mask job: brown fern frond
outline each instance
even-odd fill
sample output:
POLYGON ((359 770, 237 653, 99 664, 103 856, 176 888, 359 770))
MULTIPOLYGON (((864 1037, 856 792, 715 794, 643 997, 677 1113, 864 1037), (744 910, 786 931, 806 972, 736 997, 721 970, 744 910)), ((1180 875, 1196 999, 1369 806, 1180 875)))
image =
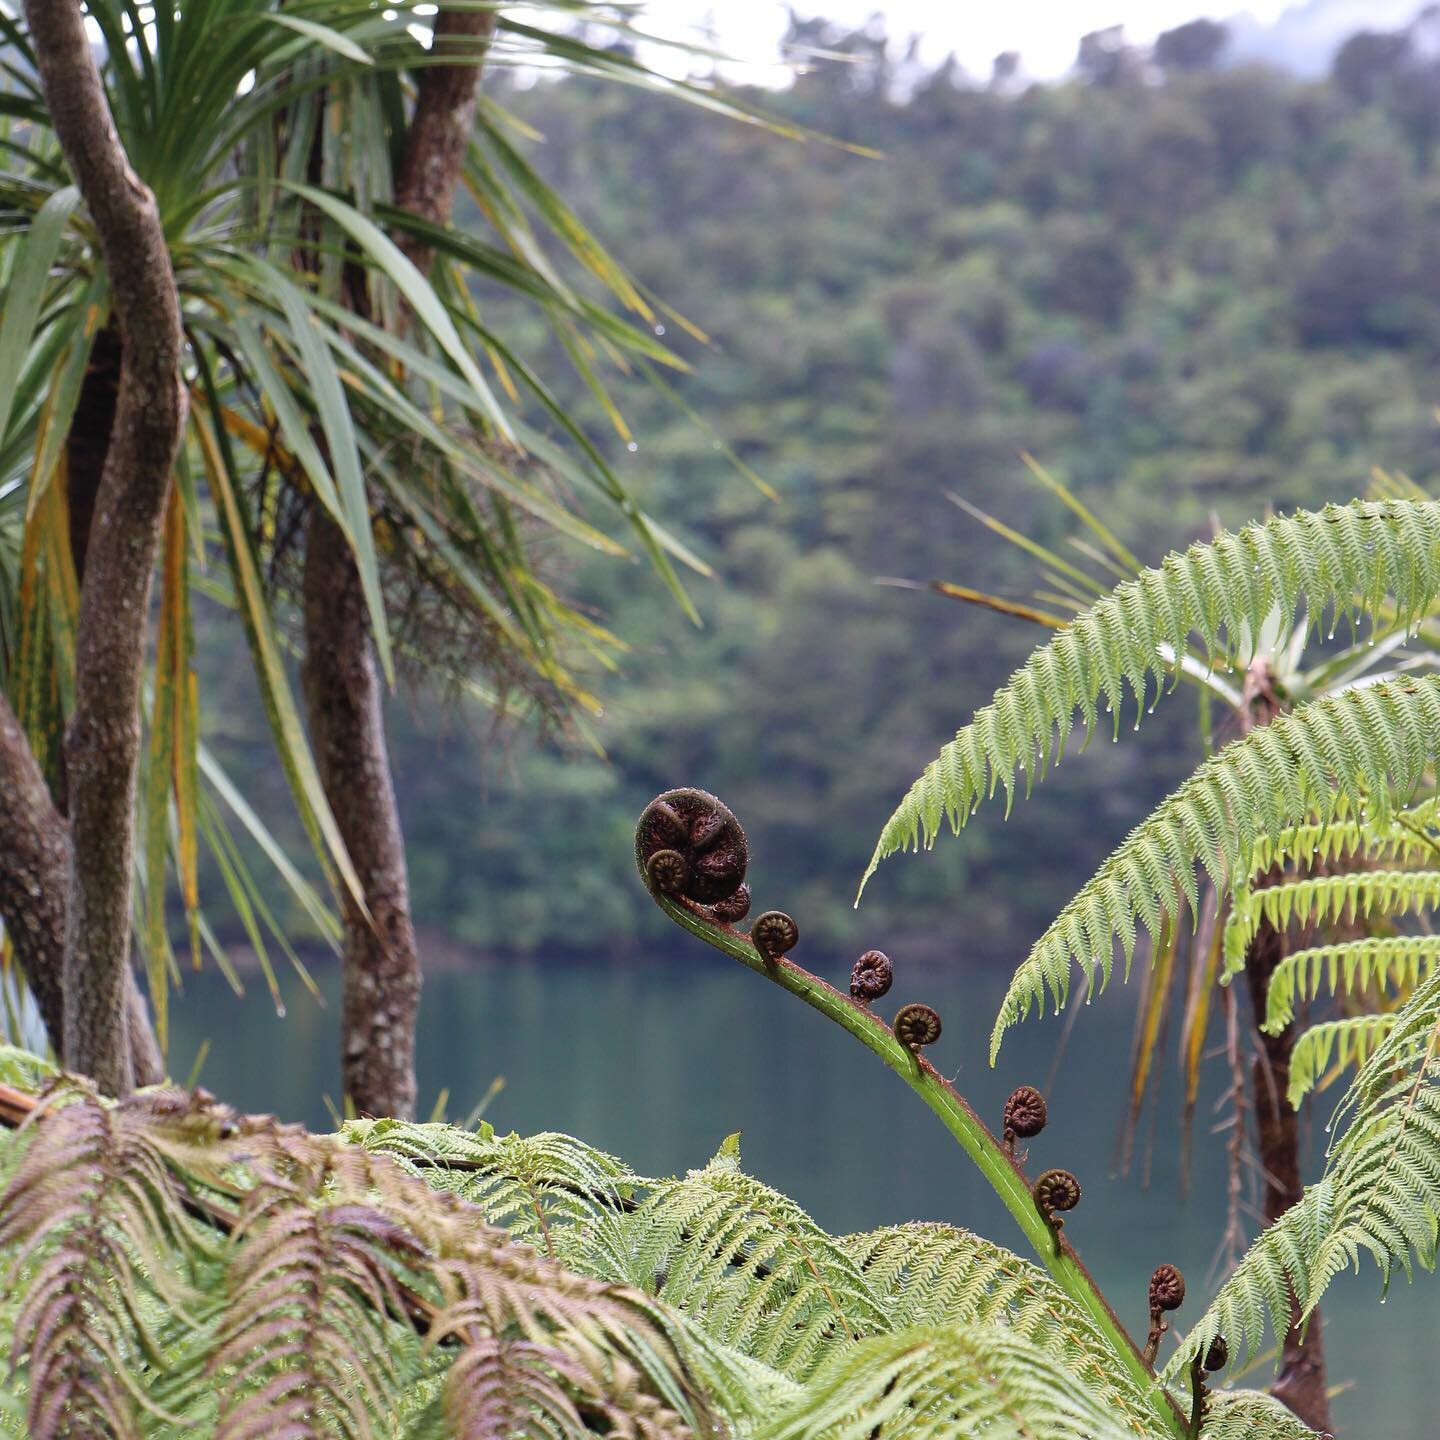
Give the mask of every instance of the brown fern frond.
POLYGON ((142 1314, 143 1291, 182 1313, 196 1297, 188 1282, 188 1259, 204 1247, 185 1216, 167 1164, 148 1131, 149 1107, 143 1100, 109 1108, 87 1085, 63 1080, 32 1113, 29 1143, 0 1200, 0 1247, 10 1258, 0 1291, 26 1296, 16 1316, 10 1350, 10 1376, 24 1367, 29 1388, 27 1426, 34 1440, 60 1435, 138 1437, 141 1408, 155 1409, 132 1378, 157 1351, 142 1314))
POLYGON ((282 1432, 303 1436, 338 1434, 349 1440, 367 1440, 392 1410, 405 1378, 394 1358, 388 1317, 405 1315, 393 1268, 414 1268, 426 1259, 426 1250, 402 1223, 374 1208, 350 1204, 312 1206, 282 1190, 260 1192, 233 1235, 234 1259, 229 1269, 227 1303, 208 1370, 220 1388, 218 1440, 252 1440, 282 1432))

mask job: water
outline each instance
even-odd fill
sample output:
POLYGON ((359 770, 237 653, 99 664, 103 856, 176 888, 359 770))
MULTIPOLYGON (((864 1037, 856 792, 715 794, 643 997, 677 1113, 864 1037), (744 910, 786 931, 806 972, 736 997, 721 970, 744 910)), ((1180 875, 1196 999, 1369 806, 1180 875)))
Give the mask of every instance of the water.
MULTIPOLYGON (((925 1106, 848 1035, 759 977, 681 940, 667 963, 480 963, 427 977, 420 1030, 422 1112, 447 1088, 450 1118, 463 1117, 499 1075, 506 1083, 486 1116, 502 1129, 566 1131, 619 1155, 643 1173, 671 1173, 704 1163, 728 1134, 740 1130, 745 1168, 794 1197, 834 1233, 915 1218, 954 1221, 1011 1246, 1022 1243, 1013 1222, 925 1106)), ((1181 1266, 1191 1294, 1177 1320, 1195 1319, 1214 1287, 1210 1271, 1224 1218, 1223 1137, 1210 1136, 1208 1101, 1197 1122, 1190 1193, 1179 1195, 1181 1148, 1173 1083, 1162 1099, 1154 1128, 1149 1187, 1111 1172, 1129 1046, 1133 996, 1116 988, 1081 1013, 1053 1085, 1049 1078, 1063 1023, 1046 1014, 1011 1031, 994 1072, 985 1063, 988 1032, 1007 978, 1001 970, 897 967, 896 985, 881 1009, 921 999, 942 1014, 945 1034, 929 1055, 994 1126, 1014 1084, 1037 1083, 1049 1092, 1051 1124, 1030 1146, 1030 1172, 1058 1164, 1078 1174, 1085 1192, 1066 1229, 1123 1317, 1143 1335, 1148 1276, 1162 1260, 1181 1266)), ((287 1019, 277 1019, 258 983, 240 1001, 213 975, 190 976, 172 1017, 172 1065, 183 1075, 207 1035, 213 1042, 201 1079, 233 1103, 330 1129, 325 1097, 337 1096, 337 976, 320 975, 329 1002, 323 1010, 291 984, 287 1019)), ((1397 1273, 1384 1310, 1374 1269, 1336 1280, 1324 1304, 1332 1382, 1352 1385, 1335 1403, 1336 1424, 1348 1440, 1416 1440, 1433 1435, 1433 1384, 1440 1348, 1440 1280, 1422 1273, 1413 1288, 1397 1273)), ((1319 1169, 1324 1110, 1318 1110, 1309 1168, 1319 1169)), ((848 973, 848 961, 824 968, 833 981, 848 973)))

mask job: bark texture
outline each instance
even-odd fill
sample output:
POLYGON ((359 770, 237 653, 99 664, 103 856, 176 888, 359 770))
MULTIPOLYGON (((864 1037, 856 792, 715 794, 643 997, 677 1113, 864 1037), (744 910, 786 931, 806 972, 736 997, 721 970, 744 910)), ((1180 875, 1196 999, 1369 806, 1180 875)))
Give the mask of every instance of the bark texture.
POLYGON ((185 399, 179 371, 183 339, 175 281, 155 198, 131 169, 115 131, 77 0, 28 0, 26 10, 35 57, 53 127, 97 231, 122 341, 119 393, 88 539, 77 636, 75 708, 65 748, 72 837, 63 980, 66 1062, 115 1095, 132 1089, 135 1073, 128 1025, 130 897, 141 685, 148 601, 163 509, 184 421, 185 399))
MULTIPOLYGON (((410 1118, 415 1106, 414 1040, 422 977, 411 914, 404 845, 387 752, 380 681, 359 576, 341 531, 317 508, 308 524, 304 578, 305 690, 309 728, 325 793, 362 886, 369 918, 348 894, 342 898, 345 938, 341 1059, 344 1093, 360 1113, 410 1118)), ((473 124, 480 76, 480 47, 493 31, 494 13, 442 10, 435 20, 432 55, 453 51, 455 64, 429 66, 419 71, 417 99, 396 181, 396 205, 434 224, 447 224, 473 124)), ((395 240, 420 271, 428 270, 434 251, 402 233, 395 240)), ((352 308, 364 308, 363 286, 351 291, 352 308)))
POLYGON ((365 895, 368 918, 347 891, 342 897, 345 938, 342 1021, 342 1067, 345 1094, 361 1115, 412 1117, 415 1109, 414 1034, 422 982, 410 909, 404 847, 383 728, 382 691, 361 583, 346 537, 318 506, 312 512, 307 533, 303 599, 306 652, 302 673, 312 740, 321 781, 365 895))
MULTIPOLYGON (((1293 1022, 1277 1035, 1267 1034, 1262 1028, 1271 978, 1287 951, 1283 932, 1263 920, 1246 954, 1245 978, 1251 1002, 1256 1053, 1252 1069, 1252 1093, 1257 1149, 1264 1185, 1263 1209, 1266 1223, 1275 1221, 1302 1198, 1299 1117, 1287 1098, 1291 1060, 1298 1029, 1293 1022)), ((1325 1435, 1332 1435, 1321 1313, 1316 1309, 1301 1332, 1299 1307, 1292 1292, 1290 1325, 1283 1339, 1280 1366, 1270 1392, 1308 1425, 1325 1435)), ((1243 724, 1246 731, 1271 722, 1280 709, 1267 662, 1257 661, 1246 676, 1243 724)))
MULTIPOLYGON (((495 12, 441 10, 435 20, 431 54, 436 56, 451 52, 456 57, 453 65, 430 65, 419 72, 417 101, 395 185, 395 205, 435 225, 446 225, 452 216, 454 195, 472 130, 479 91, 483 46, 494 32, 495 12)), ((399 235, 395 241, 420 271, 428 270, 434 251, 412 236, 399 235)))

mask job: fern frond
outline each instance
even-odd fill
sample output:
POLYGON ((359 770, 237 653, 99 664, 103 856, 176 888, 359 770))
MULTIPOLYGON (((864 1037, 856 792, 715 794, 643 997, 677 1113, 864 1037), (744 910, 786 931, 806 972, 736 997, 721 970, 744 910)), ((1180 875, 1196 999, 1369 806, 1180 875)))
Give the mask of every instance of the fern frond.
POLYGON ((1202 1429, 1203 1440, 1315 1440, 1315 1433, 1281 1402, 1267 1393, 1249 1390, 1219 1391, 1210 1397, 1202 1429))
POLYGON ((591 1262, 597 1250, 609 1249, 612 1263, 602 1269, 607 1278, 624 1271, 625 1238, 617 1219, 644 1181, 615 1158, 562 1133, 499 1136, 487 1125, 476 1135, 441 1124, 416 1124, 386 1119, 349 1122, 340 1138, 394 1159, 423 1178, 430 1187, 447 1189, 479 1209, 489 1223, 502 1227, 512 1236, 586 1273, 597 1273, 591 1262))
MULTIPOLYGON (((1069 994, 1071 964, 1080 966, 1090 992, 1108 983, 1117 939, 1129 968, 1142 924, 1152 938, 1186 906, 1198 913, 1197 865, 1223 890, 1230 878, 1248 874, 1251 854, 1260 837, 1280 835, 1317 815, 1325 821, 1343 801, 1353 813, 1384 822, 1397 802, 1413 793, 1430 759, 1440 751, 1440 678, 1429 675, 1347 691, 1280 716, 1217 752, 1137 826, 1043 934, 1013 977, 991 1035, 992 1064, 1006 1029, 1050 997, 1061 1008, 1069 994)), ((1333 878, 1342 893, 1353 886, 1359 905, 1367 884, 1378 897, 1390 871, 1333 878)), ((1440 898, 1440 871, 1428 891, 1415 872, 1393 872, 1390 887, 1397 894, 1411 888, 1440 898)), ((1318 906, 1331 878, 1296 883, 1311 886, 1318 906)), ((1251 892, 1255 905, 1277 904, 1261 889, 1251 892)))
POLYGON ((1304 600, 1310 616, 1373 613, 1389 594, 1400 625, 1407 629, 1428 611, 1440 587, 1440 503, 1366 500, 1272 519, 1191 547, 1119 586, 1040 647, 926 769, 885 824, 860 888, 887 855, 932 844, 945 821, 956 834, 980 803, 1002 786, 1010 803, 1020 774, 1026 791, 1059 759, 1079 713, 1087 735, 1094 731, 1102 698, 1118 729, 1127 686, 1139 715, 1162 695, 1194 634, 1212 658, 1229 649, 1245 664, 1252 641, 1273 614, 1288 622, 1304 600))
POLYGON ((368 1440, 396 1404, 404 1375, 387 1315, 404 1313, 393 1270, 408 1270, 425 1255, 422 1245, 404 1226, 375 1209, 358 1205, 297 1205, 286 1191, 262 1193, 233 1235, 234 1259, 227 1278, 229 1294, 208 1371, 219 1387, 217 1440, 257 1440, 275 1433, 310 1433, 313 1426, 352 1440, 368 1440))
POLYGON ((1298 1002, 1314 999, 1323 986, 1332 995, 1343 990, 1352 995, 1373 987, 1393 991, 1413 988, 1434 972, 1440 960, 1440 935, 1414 935, 1366 937, 1298 950, 1282 959, 1273 972, 1268 991, 1264 1028, 1275 1034, 1292 1020, 1298 1002))
POLYGON ((631 1247, 630 1274, 635 1283, 644 1284, 710 1336, 795 1379, 806 1379, 830 1349, 888 1328, 886 1316, 846 1248, 826 1233, 793 1201, 741 1172, 735 1160, 723 1151, 709 1165, 678 1180, 651 1181, 645 1197, 626 1223, 631 1247))
POLYGON ((10 1347, 11 1373, 23 1367, 28 1384, 27 1427, 38 1440, 62 1433, 112 1434, 124 1440, 140 1435, 140 1413, 151 1405, 134 1377, 159 1350, 144 1313, 148 1297, 184 1313, 198 1298, 190 1284, 187 1257, 202 1247, 181 1207, 164 1159, 147 1134, 143 1107, 106 1107, 91 1089, 67 1080, 52 1092, 28 1125, 28 1144, 0 1199, 0 1250, 9 1256, 0 1294, 25 1296, 14 1321, 10 1347))
POLYGON ((1391 868, 1440 858, 1440 834, 1434 830, 1440 817, 1440 799, 1432 797, 1412 806, 1396 811, 1386 824, 1346 817, 1343 806, 1337 806, 1337 814, 1327 822, 1313 821, 1275 836, 1262 836, 1257 842, 1251 856, 1251 879, 1255 879, 1273 868, 1295 860, 1311 866, 1330 865, 1359 857, 1371 862, 1386 861, 1391 868))
POLYGON ((862 1341, 833 1357, 813 1379, 801 1404, 779 1416, 759 1433, 762 1440, 867 1440, 902 1434, 908 1440, 1034 1440, 1119 1440, 1134 1434, 1117 1423, 1114 1414, 1046 1351, 1001 1326, 918 1327, 862 1341))
POLYGON ((1288 1324, 1290 1286, 1303 1313, 1311 1311, 1332 1279, 1368 1253, 1387 1282, 1397 1263, 1409 1275, 1415 1262, 1427 1269, 1435 1268, 1440 1207, 1440 1059, 1440 973, 1427 978, 1395 1015, 1388 1034, 1378 1043, 1352 1083, 1333 1123, 1350 1122, 1333 1150, 1326 1175, 1260 1236, 1167 1366, 1164 1379, 1179 1380, 1192 1357, 1203 1351, 1217 1334, 1226 1335, 1232 1354, 1252 1354, 1260 1345, 1268 1319, 1281 1333, 1288 1324))
POLYGON ((1263 922, 1282 930, 1291 923, 1324 925, 1336 922, 1420 913, 1440 905, 1440 870, 1370 871, 1363 870, 1335 875, 1313 876, 1256 888, 1240 887, 1234 893, 1224 941, 1226 976, 1243 969, 1247 947, 1263 922))
POLYGON ((857 1264, 895 1332, 910 1326, 1002 1325, 1051 1354, 1093 1392, 1100 1395, 1139 1432, 1153 1423, 1153 1409, 1113 1362, 1113 1350, 1088 1317, 1041 1269, 971 1232, 940 1224, 912 1223, 841 1238, 840 1242, 857 1264))
POLYGON ((1382 1013, 1353 1016, 1316 1023, 1305 1030, 1296 1041, 1291 1057, 1287 1098, 1292 1108, 1297 1108, 1305 1096, 1320 1083, 1334 1062, 1341 1069, 1363 1064, 1393 1027, 1395 1015, 1382 1013))

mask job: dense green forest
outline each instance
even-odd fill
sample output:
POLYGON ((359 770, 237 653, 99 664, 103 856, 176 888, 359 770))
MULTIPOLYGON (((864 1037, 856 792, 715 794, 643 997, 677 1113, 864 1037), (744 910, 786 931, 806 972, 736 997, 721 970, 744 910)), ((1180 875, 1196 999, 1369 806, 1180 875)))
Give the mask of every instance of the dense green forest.
MULTIPOLYGON (((1022 451, 1064 476, 1149 562, 1222 521, 1364 493, 1375 466, 1429 480, 1440 454, 1434 406, 1440 372, 1440 66, 1407 34, 1355 36, 1320 82, 1224 63, 1222 31, 1186 26, 1149 50, 1126 49, 1112 31, 1089 40, 1065 83, 1022 85, 1005 56, 984 84, 947 67, 921 77, 893 42, 806 21, 792 39, 846 58, 815 59, 788 90, 747 96, 774 115, 849 145, 787 139, 646 93, 571 81, 508 86, 504 101, 538 132, 526 150, 646 286, 708 335, 703 345, 667 314, 665 338, 694 370, 672 382, 704 427, 636 376, 616 382, 635 443, 609 429, 611 458, 715 573, 691 585, 706 625, 697 632, 643 568, 553 547, 545 562, 632 646, 618 674, 591 677, 606 707, 594 730, 608 755, 479 710, 442 726, 426 696, 397 700, 396 757, 419 921, 431 931, 498 952, 619 949, 664 932, 630 877, 632 817, 656 790, 686 782, 721 790, 748 819, 758 905, 784 904, 810 936, 835 944, 879 936, 911 953, 1016 958, 1060 901, 1198 753, 1198 729, 1178 712, 1135 747, 1099 746, 1056 780, 1046 809, 974 829, 924 862, 881 874, 857 917, 849 904, 873 834, 923 763, 1039 637, 1030 626, 876 579, 947 580, 1020 594, 1027 567, 950 501, 953 492, 1052 544, 1072 533, 1064 512, 1027 477, 1022 451), (779 493, 773 502, 732 467, 722 441, 779 493)), ((229 733, 213 737, 243 770, 250 704, 237 666, 229 733)), ((605 414, 576 387, 567 395, 605 435, 605 414)))

